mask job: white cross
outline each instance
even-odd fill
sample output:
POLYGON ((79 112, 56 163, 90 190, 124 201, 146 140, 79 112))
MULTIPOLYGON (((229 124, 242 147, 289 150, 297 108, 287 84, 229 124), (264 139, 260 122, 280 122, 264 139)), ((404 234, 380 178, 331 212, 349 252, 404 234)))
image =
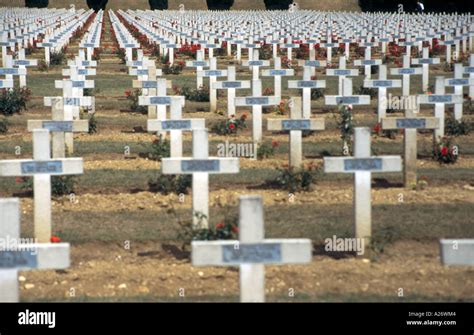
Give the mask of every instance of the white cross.
POLYGON ((311 119, 302 117, 301 102, 301 97, 293 97, 290 101, 291 112, 290 119, 268 119, 268 123, 267 126, 269 131, 289 131, 290 141, 289 140, 290 145, 289 158, 290 167, 297 168, 301 167, 302 163, 302 131, 305 130, 309 131, 312 130, 325 130, 325 123, 324 118, 317 118, 311 119))
POLYGON ((410 56, 406 55, 404 56, 403 57, 403 67, 401 68, 391 68, 390 71, 391 75, 401 75, 403 76, 402 81, 402 93, 405 97, 410 95, 410 76, 413 75, 422 75, 422 68, 414 68, 410 67, 410 56))
MULTIPOLYGON (((199 73, 199 71, 202 71, 204 67, 209 67, 209 62, 204 60, 204 54, 203 50, 197 50, 196 53, 196 61, 187 61, 186 64, 187 67, 195 67, 196 69, 196 73, 199 73)), ((200 89, 203 85, 203 77, 201 77, 197 75, 197 88, 200 89)))
POLYGON ((371 178, 372 172, 380 173, 387 172, 397 172, 402 170, 401 156, 371 156, 371 133, 369 128, 361 127, 354 128, 354 157, 324 157, 324 168, 326 173, 354 173, 354 211, 355 237, 365 239, 370 243, 371 233, 371 178))
POLYGON ((193 158, 162 158, 162 174, 192 174, 192 190, 193 212, 193 220, 194 228, 205 229, 208 227, 209 212, 209 174, 234 174, 239 172, 239 158, 227 158, 209 157, 208 130, 203 129, 193 129, 193 158), (198 216, 203 216, 201 221, 198 216))
POLYGON ((326 95, 325 98, 325 104, 328 105, 370 105, 370 95, 352 95, 352 78, 344 78, 343 83, 343 88, 342 90, 343 94, 338 96, 334 96, 326 95))
POLYGON ((427 48, 429 47, 423 48, 423 53, 422 58, 416 58, 412 59, 412 64, 417 65, 422 65, 422 86, 423 92, 427 92, 429 85, 429 65, 432 64, 439 64, 440 62, 440 58, 430 58, 429 55, 429 48, 427 48))
MULTIPOLYGON (((464 71, 463 64, 457 63, 459 64, 455 64, 454 73, 454 78, 449 78, 445 80, 445 86, 454 87, 454 94, 457 95, 463 96, 463 86, 470 86, 468 87, 474 86, 474 79, 470 78, 468 79, 463 78, 464 71)), ((454 108, 454 116, 456 120, 461 121, 463 114, 463 106, 462 102, 458 103, 455 103, 454 108)))
MULTIPOLYGON (((359 74, 359 70, 357 69, 346 69, 346 58, 344 57, 340 57, 339 60, 339 69, 327 69, 326 71, 326 75, 329 76, 337 76, 338 78, 339 83, 338 88, 338 93, 339 95, 343 94, 343 83, 347 75, 348 76, 358 76, 359 74)), ((329 60, 328 63, 329 65, 329 60)))
POLYGON ((228 93, 227 104, 227 114, 229 117, 236 114, 235 113, 236 108, 235 104, 236 90, 239 89, 249 89, 251 85, 250 86, 250 81, 236 81, 236 70, 235 66, 229 66, 227 70, 227 81, 220 81, 214 82, 211 86, 211 88, 218 89, 226 89, 228 93))
POLYGON ((214 57, 210 58, 209 57, 210 69, 208 70, 197 71, 197 77, 209 77, 210 99, 210 112, 217 112, 217 89, 213 88, 216 81, 218 77, 223 77, 227 76, 227 70, 217 70, 217 59, 214 57))
POLYGON ((443 136, 444 138, 445 118, 445 105, 448 104, 463 103, 463 96, 461 95, 445 94, 445 78, 442 76, 437 76, 435 82, 435 90, 434 94, 430 95, 419 95, 419 104, 434 104, 435 106, 434 113, 435 117, 439 119, 439 128, 436 129, 434 133, 434 140, 438 143, 443 136))
POLYGON ((279 104, 281 97, 273 96, 262 97, 262 85, 261 80, 252 80, 252 96, 248 97, 236 97, 235 102, 236 106, 252 106, 252 129, 253 139, 254 143, 260 143, 262 140, 262 106, 273 106, 279 104))
POLYGON ((312 256, 312 245, 310 239, 264 239, 264 217, 263 202, 261 196, 242 196, 239 200, 239 241, 192 241, 192 266, 240 266, 240 302, 265 302, 265 264, 273 265, 292 264, 306 264, 311 262, 312 256))
MULTIPOLYGON (((26 67, 37 66, 37 61, 36 59, 30 60, 26 59, 25 56, 25 49, 20 49, 18 53, 18 59, 14 60, 13 61, 13 66, 17 66, 21 69, 26 69, 26 67)), ((20 75, 19 78, 19 86, 21 87, 25 87, 27 86, 26 79, 26 75, 20 75)))
POLYGON ((379 80, 364 80, 364 87, 369 88, 374 88, 378 89, 378 122, 380 122, 382 118, 386 117, 387 101, 388 103, 387 96, 387 89, 390 88, 402 87, 401 80, 387 80, 387 69, 386 65, 379 65, 379 80))
POLYGON ((303 105, 303 118, 309 119, 311 115, 311 90, 318 88, 326 88, 326 80, 311 80, 311 68, 306 66, 305 65, 304 70, 303 80, 288 80, 288 87, 291 88, 302 89, 303 105))
POLYGON ((273 76, 274 78, 274 88, 275 96, 282 96, 281 87, 281 82, 282 76, 294 76, 294 70, 292 69, 282 69, 281 66, 281 58, 277 56, 274 60, 274 69, 263 70, 262 72, 262 76, 273 76))
POLYGON ((252 70, 253 75, 252 76, 253 80, 258 80, 259 78, 259 71, 260 67, 266 67, 270 66, 270 62, 266 60, 259 60, 259 51, 260 50, 257 49, 253 50, 253 59, 247 61, 243 61, 242 64, 243 66, 250 67, 252 70))
POLYGON ((359 46, 364 46, 365 48, 365 56, 363 60, 355 60, 354 63, 355 66, 364 66, 365 79, 370 79, 371 77, 371 67, 374 66, 378 66, 382 65, 382 60, 380 59, 371 59, 372 55, 371 54, 371 48, 378 45, 378 43, 369 42, 365 42, 363 43, 359 43, 359 46))
POLYGON ((440 123, 438 118, 432 117, 425 117, 417 116, 417 111, 406 109, 404 118, 394 117, 382 118, 382 129, 404 129, 404 179, 405 187, 410 187, 417 184, 417 169, 416 165, 417 157, 417 133, 418 129, 432 129, 434 130, 438 128, 440 123))
POLYGON ((22 243, 24 240, 20 238, 20 203, 18 198, 9 198, 5 199, 0 199, 0 238, 6 247, 5 249, 0 248, 0 302, 19 302, 18 271, 23 271, 35 269, 67 269, 70 265, 70 245, 67 243, 22 243))
POLYGON ((33 159, 19 160, 6 160, 0 161, 0 176, 32 176, 34 180, 34 222, 35 236, 41 243, 45 243, 49 241, 51 237, 51 176, 83 174, 83 163, 82 158, 55 159, 51 159, 49 132, 47 129, 35 129, 33 132, 33 159))

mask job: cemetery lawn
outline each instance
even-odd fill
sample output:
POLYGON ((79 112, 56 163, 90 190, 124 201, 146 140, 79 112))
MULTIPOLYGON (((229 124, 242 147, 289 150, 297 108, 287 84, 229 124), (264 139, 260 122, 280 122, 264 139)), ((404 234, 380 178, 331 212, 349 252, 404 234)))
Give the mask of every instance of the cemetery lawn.
MULTIPOLYGON (((426 178, 428 184, 425 190, 403 189, 401 172, 373 176, 373 229, 374 249, 367 260, 347 254, 328 254, 323 248, 326 236, 353 237, 352 211, 353 177, 349 175, 318 173, 312 191, 295 193, 292 203, 286 190, 272 188, 264 182, 278 176, 278 169, 288 164, 288 135, 264 131, 264 139, 268 143, 275 139, 279 144, 275 156, 257 161, 242 158, 240 174, 210 176, 210 224, 215 225, 228 216, 237 215, 237 197, 246 194, 261 194, 265 201, 265 238, 310 238, 313 243, 313 262, 303 266, 266 267, 267 301, 474 301, 474 270, 467 267, 447 268, 440 264, 438 238, 474 238, 474 134, 456 138, 461 157, 456 164, 443 167, 431 159, 431 134, 422 132, 418 136, 418 176, 426 178), (291 289, 295 292, 294 298, 288 295, 291 289)), ((68 270, 23 272, 20 277, 21 301, 238 301, 238 270, 234 268, 194 268, 189 262, 189 248, 183 238, 179 220, 187 222, 191 219, 191 196, 187 195, 181 203, 176 195, 151 193, 147 183, 157 177, 161 164, 143 157, 150 149, 154 135, 146 133, 146 115, 130 113, 124 92, 131 89, 133 77, 127 75, 118 58, 104 51, 95 77, 96 115, 100 132, 92 135, 84 134, 75 135, 73 156, 84 158, 85 174, 76 178, 75 197, 64 196, 53 199, 53 234, 71 244, 72 265, 68 270), (130 148, 130 155, 124 155, 126 146, 130 148), (178 295, 184 287, 184 298, 178 295)), ((9 118, 10 128, 6 135, 0 135, 0 160, 32 157, 31 135, 25 130, 28 119, 50 119, 50 111, 43 106, 43 96, 60 95, 60 90, 54 90, 54 81, 62 78, 58 67, 47 73, 28 70, 28 83, 33 95, 26 112, 9 118), (14 155, 17 145, 21 150, 20 155, 14 155)), ((324 155, 340 156, 342 145, 337 127, 337 110, 323 105, 324 99, 313 101, 313 116, 326 118, 326 130, 303 139, 304 163, 321 166, 324 155)), ((0 197, 20 196, 22 205, 22 237, 33 236, 31 193, 21 189, 15 178, 0 178, 0 197)), ((226 118, 221 115, 206 112, 210 103, 186 101, 183 118, 205 118, 208 127, 226 118)), ((251 116, 249 109, 239 108, 238 114, 249 113, 248 128, 234 137, 219 136, 210 132, 210 155, 216 155, 219 142, 251 142, 251 116)), ((403 149, 403 136, 399 134, 394 140, 373 136, 373 154, 400 155, 403 149)), ((373 127, 376 122, 376 101, 368 108, 355 107, 355 125, 373 127)), ((175 86, 195 86, 195 73, 186 69, 180 76, 167 76, 175 86)), ((335 94, 337 79, 330 77, 326 94, 335 94)), ((192 137, 184 135, 184 154, 190 155, 192 137)), ((247 69, 238 68, 238 79, 250 79, 247 69)), ((440 67, 432 67, 431 80, 438 74, 447 75, 440 67)), ((218 110, 225 110, 225 96, 218 99, 218 110)), ((354 79, 354 91, 363 82, 360 76, 354 79)), ((272 79, 263 79, 263 88, 272 86, 272 79)), ((297 95, 297 90, 284 90, 284 96, 297 95)), ((421 78, 411 81, 412 87, 419 87, 421 78)), ((223 57, 219 62, 218 69, 229 63, 223 57)), ((263 117, 283 118, 274 112, 263 117)), ((423 109, 423 115, 432 115, 432 109, 423 109)), ((466 114, 466 119, 473 123, 474 115, 466 114)), ((318 79, 326 79, 318 69, 318 79)), ((32 57, 40 58, 38 51, 32 57)), ((72 45, 68 52, 75 52, 72 45)))

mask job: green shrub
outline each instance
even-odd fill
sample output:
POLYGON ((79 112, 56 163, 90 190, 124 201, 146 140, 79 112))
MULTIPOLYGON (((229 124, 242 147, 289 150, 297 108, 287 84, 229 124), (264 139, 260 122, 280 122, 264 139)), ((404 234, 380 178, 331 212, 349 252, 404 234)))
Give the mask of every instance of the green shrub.
POLYGON ((289 9, 289 5, 293 3, 293 0, 264 0, 265 6, 267 10, 285 10, 289 9))
POLYGON ((27 109, 26 104, 29 100, 31 95, 31 91, 27 88, 20 88, 16 87, 12 89, 0 89, 0 113, 7 116, 15 114, 27 109))
POLYGON ((140 89, 135 89, 131 91, 127 90, 125 93, 126 98, 129 102, 130 106, 129 108, 131 112, 136 113, 147 114, 148 110, 147 106, 143 106, 139 105, 139 96, 142 96, 142 90, 140 89))
POLYGON ((225 120, 218 121, 212 125, 211 130, 214 133, 220 135, 226 135, 237 134, 238 131, 247 127, 246 120, 248 115, 244 114, 239 118, 235 118, 235 116, 232 116, 225 120))
POLYGON ((234 0, 206 0, 208 9, 211 10, 229 10, 232 6, 234 2, 234 0))
POLYGON ((270 186, 283 189, 289 191, 287 192, 294 193, 300 191, 310 191, 312 188, 312 186, 315 182, 316 178, 320 172, 320 167, 315 166, 311 163, 306 167, 302 167, 297 169, 293 168, 288 168, 282 169, 278 168, 279 175, 273 180, 268 180, 267 183, 270 186))
POLYGON ((206 86, 202 86, 198 89, 196 89, 188 87, 184 87, 180 88, 176 86, 174 89, 175 95, 184 96, 186 100, 194 101, 199 102, 209 102, 210 100, 210 95, 209 88, 206 86))
POLYGON ((50 58, 50 65, 54 66, 57 65, 62 65, 66 60, 66 55, 63 49, 62 51, 52 52, 51 51, 50 58))
POLYGON ((453 136, 457 136, 468 135, 472 129, 472 125, 464 120, 459 121, 452 117, 448 117, 446 120, 445 125, 445 134, 448 135, 453 136))
POLYGON ((44 8, 48 7, 49 1, 47 0, 25 0, 25 7, 30 8, 44 8))
POLYGON ((457 161, 459 153, 458 150, 458 146, 453 142, 452 138, 446 136, 441 139, 439 143, 434 142, 433 153, 433 158, 441 164, 453 164, 457 161))
POLYGON ((159 161, 163 158, 171 156, 170 155, 170 144, 168 140, 163 138, 161 135, 159 137, 155 138, 152 142, 150 150, 143 155, 150 160, 154 160, 159 161))
POLYGON ((8 120, 5 118, 0 118, 0 134, 6 134, 8 131, 8 120))
POLYGON ((152 192, 157 192, 166 195, 172 193, 174 193, 178 195, 183 194, 188 194, 188 190, 192 185, 192 175, 168 175, 160 174, 156 180, 151 180, 148 182, 149 190, 152 192))
MULTIPOLYGON (((53 196, 61 196, 68 195, 75 192, 74 191, 76 183, 76 176, 51 176, 51 191, 53 196)), ((20 188, 24 191, 30 192, 34 192, 33 187, 33 177, 18 177, 16 182, 20 184, 20 188)))
POLYGON ((279 144, 280 143, 275 140, 274 140, 270 143, 263 143, 258 146, 257 152, 257 156, 259 159, 268 158, 275 155, 275 151, 279 144))
POLYGON ((89 8, 92 9, 97 12, 98 11, 101 9, 104 10, 106 9, 106 6, 108 2, 108 0, 88 0, 86 1, 89 8))

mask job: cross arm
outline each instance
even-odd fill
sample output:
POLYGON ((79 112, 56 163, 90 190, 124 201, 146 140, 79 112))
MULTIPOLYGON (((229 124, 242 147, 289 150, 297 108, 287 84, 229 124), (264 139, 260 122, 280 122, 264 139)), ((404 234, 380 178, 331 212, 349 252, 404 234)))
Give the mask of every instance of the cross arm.
POLYGON ((327 173, 343 173, 366 172, 397 172, 402 170, 402 161, 400 156, 376 156, 365 158, 343 157, 324 157, 324 171, 327 173))
POLYGON ((219 174, 228 173, 230 174, 239 172, 239 158, 216 158, 210 157, 206 159, 182 158, 166 158, 162 159, 162 170, 163 174, 190 174, 202 172, 212 174, 219 174))
POLYGON ((30 132, 36 129, 47 129, 51 132, 89 132, 89 122, 86 120, 64 121, 46 120, 28 120, 27 128, 30 132))
POLYGON ((15 268, 19 270, 40 269, 64 269, 70 267, 70 247, 69 243, 60 243, 56 244, 44 243, 39 244, 22 244, 18 245, 17 250, 0 251, 0 269, 10 269, 15 268))
POLYGON ((385 129, 435 129, 439 128, 440 124, 439 118, 433 117, 423 117, 405 118, 401 118, 394 117, 390 118, 382 118, 382 128, 385 129))
POLYGON ((68 175, 83 174, 83 162, 82 158, 68 158, 66 159, 59 159, 39 161, 31 160, 6 160, 0 161, 0 176, 33 176, 38 174, 61 175, 68 175))
POLYGON ((268 119, 267 124, 267 129, 271 131, 281 131, 302 130, 325 130, 325 122, 324 118, 314 118, 312 119, 268 119))
POLYGON ((147 128, 148 132, 164 131, 173 130, 191 131, 194 129, 200 129, 205 128, 205 119, 191 119, 169 120, 158 120, 152 119, 154 120, 147 120, 147 128))

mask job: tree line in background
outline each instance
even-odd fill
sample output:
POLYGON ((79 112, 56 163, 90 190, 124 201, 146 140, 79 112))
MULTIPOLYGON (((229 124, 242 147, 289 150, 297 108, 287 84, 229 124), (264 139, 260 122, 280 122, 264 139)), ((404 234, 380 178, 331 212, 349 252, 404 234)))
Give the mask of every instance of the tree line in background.
MULTIPOLYGON (((399 0, 395 1, 377 0, 359 0, 359 5, 362 11, 367 11, 371 12, 376 11, 399 11, 399 5, 402 5, 403 12, 415 12, 416 10, 417 0, 399 0)), ((424 4, 425 9, 425 13, 430 12, 456 12, 460 13, 465 12, 474 12, 474 1, 451 1, 421 0, 420 2, 424 4)))
MULTIPOLYGON (((400 0, 396 1, 376 0, 359 0, 359 5, 363 11, 399 11, 402 5, 403 12, 414 12, 416 9, 417 0, 400 0)), ((445 1, 427 0, 422 1, 425 7, 425 12, 474 12, 474 1, 445 1)), ((234 3, 234 0, 206 0, 209 10, 229 10, 234 3)), ((264 0, 266 9, 273 10, 284 10, 288 9, 293 0, 264 0)), ((97 11, 101 9, 105 10, 108 0, 86 0, 88 7, 97 11)), ((168 9, 168 0, 149 0, 150 9, 155 10, 163 10, 168 9)), ((49 0, 25 0, 25 6, 43 8, 48 6, 49 0)))

